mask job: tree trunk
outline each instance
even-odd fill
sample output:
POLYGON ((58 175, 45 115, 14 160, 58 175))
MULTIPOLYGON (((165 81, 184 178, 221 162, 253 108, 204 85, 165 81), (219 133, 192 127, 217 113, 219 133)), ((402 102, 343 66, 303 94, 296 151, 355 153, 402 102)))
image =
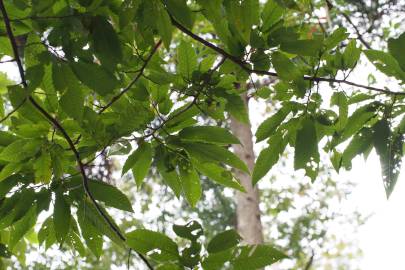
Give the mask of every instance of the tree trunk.
MULTIPOLYGON (((256 244, 263 243, 263 237, 261 220, 260 215, 259 203, 260 201, 258 189, 253 187, 251 176, 238 170, 235 175, 245 189, 247 193, 237 192, 236 196, 237 214, 237 229, 239 233, 243 238, 244 242, 250 244, 256 244)), ((234 152, 240 159, 246 163, 250 171, 252 172, 255 160, 255 155, 253 149, 253 136, 250 123, 248 124, 244 124, 231 117, 230 122, 230 127, 233 134, 241 140, 241 145, 233 145, 234 152)), ((242 97, 248 111, 248 103, 246 94, 243 94, 242 97)))

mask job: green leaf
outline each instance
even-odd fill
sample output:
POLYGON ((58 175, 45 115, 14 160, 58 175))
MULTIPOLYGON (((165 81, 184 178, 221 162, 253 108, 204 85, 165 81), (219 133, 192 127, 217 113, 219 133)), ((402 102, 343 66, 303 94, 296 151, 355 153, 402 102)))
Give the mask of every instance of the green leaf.
POLYGON ((284 121, 290 112, 290 108, 283 107, 277 112, 272 116, 267 119, 261 123, 257 130, 255 135, 256 137, 256 142, 259 142, 264 140, 269 137, 276 132, 277 127, 284 121))
POLYGON ((85 213, 86 209, 82 208, 78 208, 77 217, 78 215, 78 221, 82 235, 84 239, 86 244, 93 254, 98 258, 102 255, 102 251, 103 241, 102 236, 98 231, 96 227, 94 227, 92 223, 86 218, 85 213))
POLYGON ((124 211, 133 212, 132 206, 127 196, 121 191, 117 188, 109 184, 102 182, 103 181, 89 180, 89 188, 91 192, 95 199, 101 201, 105 203, 105 205, 113 207, 124 211))
POLYGON ((176 170, 175 169, 174 165, 170 164, 171 159, 170 161, 171 156, 166 153, 162 147, 158 147, 156 152, 156 156, 155 156, 157 168, 165 183, 172 189, 176 196, 177 197, 179 198, 181 193, 182 188, 181 186, 181 182, 176 170))
POLYGON ((261 151, 257 159, 252 175, 252 184, 255 185, 260 179, 264 177, 277 162, 284 151, 287 144, 287 140, 286 140, 279 131, 270 138, 268 142, 269 146, 261 151))
POLYGON ((375 65, 377 69, 389 76, 393 76, 399 80, 405 81, 405 71, 402 70, 396 58, 395 58, 390 54, 381 51, 373 50, 366 50, 364 52, 369 60, 371 62, 375 65))
POLYGON ((388 48, 391 55, 396 59, 400 66, 403 71, 405 72, 405 33, 403 33, 397 38, 392 38, 388 39, 388 48))
POLYGON ((336 145, 344 141, 349 138, 361 129, 362 129, 367 122, 375 116, 375 108, 372 104, 368 104, 358 109, 348 118, 347 123, 345 127, 341 133, 339 137, 338 137, 332 141, 332 145, 336 145))
POLYGON ((334 48, 341 42, 346 39, 349 35, 347 32, 347 29, 343 27, 339 27, 329 36, 325 39, 325 48, 329 50, 334 48))
POLYGON ((219 270, 223 269, 225 263, 229 261, 233 258, 233 249, 229 249, 224 251, 216 253, 212 253, 207 256, 209 257, 204 258, 204 259, 201 264, 204 270, 219 270))
POLYGON ((183 141, 201 142, 212 143, 221 145, 236 144, 240 144, 240 141, 234 135, 230 133, 227 129, 215 126, 196 126, 192 127, 187 127, 182 130, 179 134, 180 139, 183 141))
POLYGON ((150 257, 155 260, 164 262, 168 261, 177 260, 179 256, 177 244, 175 242, 165 235, 160 233, 144 229, 140 229, 133 231, 126 234, 128 246, 137 252, 150 257), (149 253, 154 252, 151 254, 149 253))
POLYGON ((193 24, 193 20, 191 10, 188 8, 186 0, 164 0, 165 3, 168 9, 170 14, 184 26, 190 29, 192 29, 193 24))
POLYGON ((310 177, 313 181, 316 177, 318 168, 317 168, 319 160, 318 141, 314 122, 310 117, 305 117, 302 121, 302 128, 297 131, 295 144, 294 167, 296 170, 302 168, 306 170, 306 175, 310 177))
POLYGON ((173 225, 173 230, 177 236, 187 239, 191 241, 195 241, 200 237, 203 235, 203 229, 201 225, 196 221, 191 221, 184 225, 179 225, 177 224, 173 225))
POLYGON ((282 80, 286 82, 302 79, 302 75, 303 75, 296 65, 284 54, 279 52, 276 52, 272 54, 272 63, 277 73, 282 80))
POLYGON ((22 166, 22 164, 20 163, 11 163, 13 162, 9 163, 2 168, 0 172, 0 182, 12 175, 19 172, 21 170, 22 166))
POLYGON ((224 168, 213 163, 202 163, 192 159, 193 166, 202 174, 206 176, 215 182, 224 186, 228 187, 233 188, 242 192, 245 192, 245 190, 241 184, 233 177, 232 173, 224 168))
POLYGON ((59 102, 64 112, 69 116, 76 120, 80 121, 82 118, 84 110, 84 103, 85 97, 81 89, 79 88, 72 89, 71 87, 68 87, 64 94, 62 96, 59 102))
POLYGON ((0 199, 3 199, 6 194, 15 186, 18 182, 19 177, 16 175, 8 177, 7 178, 1 181, 0 182, 0 199))
POLYGON ((114 75, 96 64, 92 64, 82 61, 71 63, 72 69, 78 79, 85 85, 94 90, 94 91, 102 96, 112 93, 112 90, 118 86, 118 82, 114 75))
POLYGON ((9 248, 12 250, 24 235, 32 228, 33 228, 36 223, 37 217, 36 204, 35 204, 31 206, 30 205, 28 211, 23 218, 22 218, 14 224, 13 225, 10 232, 9 248))
POLYGON ((160 1, 153 1, 154 5, 154 8, 156 12, 156 26, 160 36, 161 36, 164 43, 167 49, 169 49, 171 40, 172 38, 172 33, 173 29, 169 14, 168 14, 166 10, 160 1))
POLYGON ((334 105, 338 106, 339 110, 339 119, 337 123, 334 125, 337 127, 337 131, 340 131, 346 126, 348 118, 348 103, 347 98, 344 92, 335 92, 332 96, 330 106, 334 105))
POLYGON ((381 165, 382 176, 387 198, 391 195, 396 183, 400 172, 402 160, 403 152, 403 134, 396 134, 394 137, 391 133, 390 127, 388 122, 385 118, 376 123, 373 127, 373 141, 376 151, 379 156, 381 165))
POLYGON ((280 20, 283 15, 284 11, 284 9, 273 0, 268 0, 265 5, 261 17, 262 15, 262 19, 263 23, 262 25, 263 29, 263 32, 267 32, 276 22, 280 20))
POLYGON ((215 161, 223 163, 235 168, 239 169, 244 172, 249 173, 249 169, 247 167, 245 163, 238 158, 235 154, 224 148, 216 145, 203 143, 182 143, 181 146, 194 158, 200 162, 205 163, 211 163, 215 161))
POLYGON ((95 207, 92 202, 87 199, 81 201, 79 205, 79 209, 83 211, 82 215, 86 222, 90 224, 94 227, 98 234, 104 235, 111 239, 115 243, 119 246, 123 248, 123 240, 119 237, 118 233, 122 234, 118 226, 114 221, 114 220, 106 211, 101 205, 99 210, 102 211, 104 217, 109 219, 110 224, 103 218, 99 212, 95 207), (111 227, 113 225, 114 229, 111 227))
POLYGON ((349 144, 344 151, 341 158, 341 163, 343 167, 347 169, 351 169, 351 162, 354 157, 360 154, 362 154, 372 145, 373 141, 373 134, 369 128, 363 128, 362 130, 355 135, 349 144))
POLYGON ((132 153, 128 158, 123 166, 122 175, 125 174, 131 167, 137 186, 139 187, 148 173, 152 160, 152 149, 151 144, 146 142, 141 142, 137 150, 132 153))
POLYGON ((234 247, 239 244, 242 239, 241 237, 235 230, 231 229, 218 234, 211 239, 212 240, 208 243, 207 250, 210 253, 217 253, 231 248, 234 247))
POLYGON ((270 67, 270 57, 263 51, 265 50, 258 49, 251 55, 250 60, 254 65, 254 69, 257 70, 268 70, 270 67))
POLYGON ((101 61, 103 65, 107 66, 111 65, 114 66, 121 61, 123 57, 121 47, 121 43, 114 29, 107 19, 101 16, 97 16, 92 19, 91 26, 91 31, 92 39, 94 46, 94 50, 97 56, 101 61))
POLYGON ((43 150, 41 154, 36 160, 33 165, 35 172, 35 182, 38 183, 49 183, 51 179, 52 175, 51 161, 51 157, 48 151, 44 150, 43 150))
POLYGON ((285 41, 281 42, 281 44, 280 49, 283 51, 288 53, 295 54, 303 56, 307 56, 318 57, 320 53, 321 49, 323 45, 321 40, 295 40, 293 41, 285 41))
POLYGON ((190 43, 183 41, 182 40, 177 50, 177 62, 178 62, 177 66, 179 74, 180 74, 188 80, 191 80, 193 71, 197 69, 198 65, 196 52, 195 51, 190 43))
POLYGON ((18 162, 23 160, 36 154, 36 153, 39 149, 39 145, 38 141, 32 140, 26 140, 20 139, 22 140, 17 140, 10 144, 1 151, 0 156, 0 160, 2 160, 10 162, 18 162))
POLYGON ((70 228, 71 213, 70 206, 66 200, 62 192, 63 191, 57 191, 55 194, 55 201, 53 217, 55 233, 58 242, 63 243, 65 240, 70 228))
POLYGON ((354 68, 356 64, 360 57, 361 52, 360 48, 357 48, 356 45, 356 40, 354 39, 352 39, 349 43, 345 49, 345 50, 343 53, 343 59, 345 68, 350 69, 354 68))
POLYGON ((239 256, 231 262, 234 268, 234 270, 257 269, 263 268, 276 262, 282 259, 287 258, 287 256, 278 250, 270 246, 266 245, 259 244, 259 245, 248 246, 242 247, 239 256))
POLYGON ((202 192, 200 181, 200 179, 197 173, 191 164, 187 162, 182 162, 178 164, 178 165, 179 172, 183 193, 187 201, 191 206, 191 207, 195 207, 196 204, 199 200, 201 198, 202 192))

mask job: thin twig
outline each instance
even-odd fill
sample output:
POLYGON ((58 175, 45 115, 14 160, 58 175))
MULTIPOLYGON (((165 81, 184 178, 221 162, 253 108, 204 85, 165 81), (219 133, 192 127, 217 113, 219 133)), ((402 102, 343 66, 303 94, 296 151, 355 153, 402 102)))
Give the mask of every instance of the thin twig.
MULTIPOLYGON (((359 40, 367 49, 372 49, 372 48, 364 38, 362 34, 360 32, 357 26, 353 22, 349 16, 345 13, 341 11, 339 11, 336 7, 335 9, 336 11, 344 17, 347 21, 354 29, 355 30, 359 40)), ((329 8, 330 9, 334 8, 334 5, 328 0, 326 0, 327 4, 329 8)))
POLYGON ((6 120, 20 108, 21 108, 26 101, 28 99, 25 99, 27 98, 23 99, 21 103, 17 105, 14 109, 5 115, 0 121, 0 123, 2 123, 6 120))
MULTIPOLYGON (((276 77, 278 77, 278 73, 264 70, 258 70, 249 68, 244 62, 237 57, 230 54, 221 48, 215 45, 195 34, 175 20, 172 16, 171 18, 172 24, 176 27, 182 32, 189 36, 195 40, 217 52, 233 62, 244 70, 248 73, 252 73, 260 75, 266 75, 276 77)), ((387 89, 374 87, 360 84, 342 79, 331 78, 321 77, 317 77, 305 75, 303 78, 304 80, 316 82, 324 82, 344 84, 361 88, 386 94, 391 95, 405 95, 405 92, 397 92, 391 91, 387 89)))
POLYGON ((97 113, 100 114, 103 112, 119 99, 120 99, 122 95, 123 95, 131 89, 131 88, 138 80, 143 74, 146 67, 153 56, 162 43, 162 40, 159 40, 155 45, 149 55, 144 62, 137 75, 120 93, 115 96, 104 106, 103 105, 102 109, 97 113))

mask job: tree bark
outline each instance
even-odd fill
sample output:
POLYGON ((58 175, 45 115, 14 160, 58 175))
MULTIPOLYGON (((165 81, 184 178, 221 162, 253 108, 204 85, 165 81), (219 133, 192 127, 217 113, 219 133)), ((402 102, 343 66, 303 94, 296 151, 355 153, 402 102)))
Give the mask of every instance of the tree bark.
MULTIPOLYGON (((243 172, 238 170, 235 175, 245 189, 247 193, 237 192, 236 197, 237 230, 242 237, 244 242, 250 244, 258 244, 263 243, 263 236, 260 211, 259 206, 260 199, 257 187, 253 187, 251 176, 243 172)), ((233 145, 234 152, 240 159, 246 163, 250 171, 252 172, 255 161, 255 156, 253 148, 253 136, 250 123, 246 124, 240 122, 234 118, 230 117, 230 127, 233 134, 240 139, 241 145, 233 145)), ((248 112, 248 102, 247 95, 243 93, 242 97, 245 103, 248 112)))

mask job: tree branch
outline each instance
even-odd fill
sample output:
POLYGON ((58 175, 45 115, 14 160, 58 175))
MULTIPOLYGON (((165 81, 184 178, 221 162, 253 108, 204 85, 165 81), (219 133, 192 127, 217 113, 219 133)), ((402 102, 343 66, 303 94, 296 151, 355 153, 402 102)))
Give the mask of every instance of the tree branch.
MULTIPOLYGON (((266 75, 276 77, 278 77, 278 73, 269 71, 252 69, 246 65, 246 63, 237 57, 230 54, 221 48, 215 45, 195 34, 175 20, 171 15, 172 24, 182 32, 195 40, 208 47, 220 54, 242 68, 245 71, 250 74, 252 73, 260 75, 266 75)), ((311 76, 305 75, 303 78, 304 80, 316 82, 324 82, 344 84, 361 88, 382 93, 389 95, 405 95, 405 92, 397 92, 391 91, 387 89, 374 87, 360 84, 344 79, 340 79, 321 77, 311 76)))
POLYGON ((23 101, 14 108, 13 109, 12 111, 11 111, 3 117, 0 121, 0 123, 2 123, 6 120, 20 108, 21 108, 26 101, 28 99, 23 99, 23 101))
MULTIPOLYGON (((35 100, 32 96, 28 96, 28 99, 35 108, 58 130, 59 130, 67 142, 70 148, 74 154, 76 161, 79 167, 83 182, 83 187, 87 195, 90 199, 94 205, 98 212, 107 223, 111 229, 115 232, 120 239, 125 242, 126 238, 104 212, 101 207, 97 202, 89 189, 88 180, 87 176, 85 172, 85 167, 81 159, 80 155, 68 133, 58 121, 58 120, 53 117, 39 104, 35 100)), ((7 12, 4 5, 3 0, 0 0, 0 8, 3 18, 6 29, 7 34, 11 44, 16 62, 18 67, 19 73, 23 87, 27 90, 28 86, 25 77, 24 69, 21 60, 19 56, 18 49, 8 16, 7 12)), ((150 269, 154 269, 151 265, 147 260, 142 254, 138 254, 148 267, 150 269)))
POLYGON ((115 96, 104 106, 103 105, 102 109, 97 113, 100 114, 103 112, 119 99, 120 99, 122 95, 123 95, 130 90, 130 89, 138 80, 143 74, 145 69, 153 56, 162 43, 162 40, 159 40, 155 45, 148 56, 145 60, 143 65, 142 66, 139 70, 137 75, 121 92, 115 96))

